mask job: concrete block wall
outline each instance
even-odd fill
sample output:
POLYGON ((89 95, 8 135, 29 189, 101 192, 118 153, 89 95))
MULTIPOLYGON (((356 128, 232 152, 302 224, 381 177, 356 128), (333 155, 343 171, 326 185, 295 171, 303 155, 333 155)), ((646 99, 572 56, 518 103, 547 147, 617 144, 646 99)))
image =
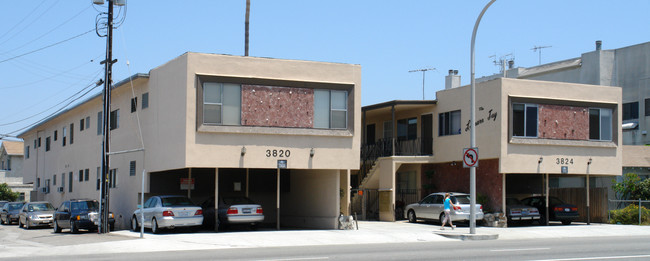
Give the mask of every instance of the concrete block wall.
POLYGON ((242 85, 241 125, 246 126, 285 127, 304 128, 313 128, 314 94, 313 89, 283 87, 252 85, 242 85))

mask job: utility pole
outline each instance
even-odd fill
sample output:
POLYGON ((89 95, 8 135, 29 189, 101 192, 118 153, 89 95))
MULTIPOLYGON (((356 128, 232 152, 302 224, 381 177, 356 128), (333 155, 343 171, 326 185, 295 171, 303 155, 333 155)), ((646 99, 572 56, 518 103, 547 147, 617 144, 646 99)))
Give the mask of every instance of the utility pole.
POLYGON ((246 5, 245 24, 245 56, 249 56, 249 27, 250 7, 250 0, 246 0, 246 5))
POLYGON ((539 51, 539 65, 541 65, 541 61, 542 51, 543 48, 549 48, 553 46, 534 46, 534 47, 530 49, 534 51, 534 52, 539 51))
POLYGON ((422 82, 422 89, 423 101, 425 98, 425 72, 428 71, 432 70, 436 70, 436 68, 426 68, 422 69, 411 70, 408 72, 422 72, 423 79, 422 82))
MULTIPOLYGON (((99 64, 105 65, 105 77, 103 95, 103 130, 101 179, 100 184, 100 223, 98 231, 100 233, 109 233, 109 214, 110 198, 109 177, 109 156, 110 120, 111 89, 112 77, 112 64, 118 61, 112 59, 113 14, 113 10, 114 0, 108 0, 107 27, 106 59, 99 64)), ((94 4, 103 4, 103 1, 96 0, 94 4)))

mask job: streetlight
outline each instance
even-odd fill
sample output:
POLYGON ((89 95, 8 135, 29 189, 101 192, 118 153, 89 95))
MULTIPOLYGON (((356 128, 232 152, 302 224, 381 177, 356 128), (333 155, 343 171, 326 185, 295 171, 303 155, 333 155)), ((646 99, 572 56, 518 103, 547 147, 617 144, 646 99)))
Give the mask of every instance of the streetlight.
MULTIPOLYGON (((482 17, 486 11, 496 0, 491 0, 483 9, 477 19, 473 31, 471 41, 471 92, 470 113, 471 117, 470 132, 470 148, 476 148, 475 125, 476 120, 475 111, 476 107, 475 102, 475 39, 478 26, 482 17)), ((470 234, 476 234, 476 212, 475 208, 476 204, 476 165, 470 167, 470 234)), ((476 161, 478 161, 478 153, 477 155, 476 161)))
POLYGON ((436 68, 424 68, 426 69, 421 69, 411 70, 408 72, 422 72, 423 80, 422 86, 423 97, 423 101, 425 98, 425 93, 424 95, 425 85, 425 72, 428 71, 432 70, 436 70, 436 68))

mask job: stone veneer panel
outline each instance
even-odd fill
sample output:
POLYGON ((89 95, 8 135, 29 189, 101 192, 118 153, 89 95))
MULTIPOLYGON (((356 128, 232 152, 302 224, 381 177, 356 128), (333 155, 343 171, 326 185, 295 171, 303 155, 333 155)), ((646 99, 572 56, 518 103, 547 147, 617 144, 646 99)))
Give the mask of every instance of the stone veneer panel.
POLYGON ((538 134, 540 138, 566 140, 589 140, 589 117, 588 108, 584 107, 580 107, 553 105, 539 105, 539 132, 538 134))
POLYGON ((303 128, 313 128, 314 93, 312 89, 269 86, 251 85, 242 85, 241 125, 246 126, 288 127, 303 128))

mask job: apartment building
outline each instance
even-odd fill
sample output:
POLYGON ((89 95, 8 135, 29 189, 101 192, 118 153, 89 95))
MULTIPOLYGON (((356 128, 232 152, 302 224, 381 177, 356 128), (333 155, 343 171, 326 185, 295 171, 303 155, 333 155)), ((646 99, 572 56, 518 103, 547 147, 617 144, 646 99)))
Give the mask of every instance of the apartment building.
POLYGON ((14 192, 18 192, 19 196, 18 201, 29 201, 32 189, 32 186, 23 184, 23 169, 22 171, 24 149, 23 142, 17 141, 3 140, 0 146, 0 184, 7 183, 10 189, 14 192))
POLYGON ((478 83, 476 87, 476 122, 470 122, 470 86, 459 86, 459 75, 450 70, 445 90, 437 92, 437 101, 393 101, 362 107, 362 114, 364 130, 361 167, 357 177, 353 177, 353 186, 361 191, 353 197, 353 211, 368 217, 387 221, 403 218, 402 207, 419 200, 428 193, 442 191, 469 192, 469 169, 463 167, 463 149, 470 147, 470 128, 475 128, 479 159, 476 175, 477 197, 487 212, 504 212, 506 196, 520 198, 537 195, 554 195, 578 205, 584 220, 590 212, 591 221, 599 221, 606 217, 607 188, 613 176, 621 176, 622 152, 622 93, 620 88, 594 85, 504 78, 498 78, 478 83))
MULTIPOLYGON (((118 228, 127 228, 133 211, 140 202, 141 186, 144 186, 145 199, 152 195, 170 194, 187 195, 198 205, 211 197, 246 196, 262 205, 266 224, 280 224, 284 227, 336 228, 339 212, 348 213, 350 197, 349 192, 351 171, 359 168, 359 152, 361 136, 361 68, 357 65, 210 54, 188 52, 144 74, 138 74, 113 85, 110 118, 110 210, 114 212, 118 228)), ((98 95, 44 121, 19 135, 25 142, 24 174, 26 182, 34 184, 37 199, 49 201, 55 205, 69 198, 99 198, 102 143, 102 97, 98 95)))

